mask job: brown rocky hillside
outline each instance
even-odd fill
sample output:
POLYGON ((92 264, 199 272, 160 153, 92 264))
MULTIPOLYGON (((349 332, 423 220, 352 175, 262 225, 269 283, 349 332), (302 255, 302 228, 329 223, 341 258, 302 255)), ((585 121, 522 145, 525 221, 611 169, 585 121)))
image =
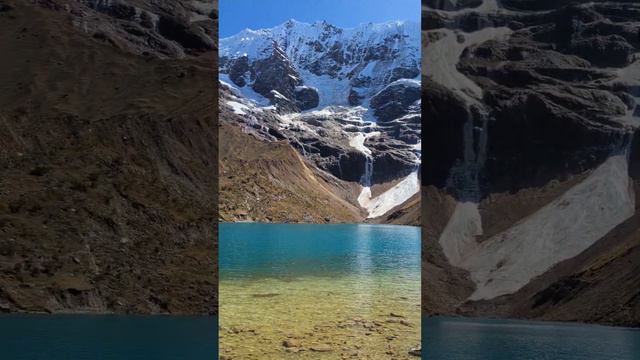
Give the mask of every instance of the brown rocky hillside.
POLYGON ((217 292, 216 123, 215 48, 185 48, 191 30, 169 15, 169 11, 142 0, 133 3, 176 24, 173 35, 164 27, 146 27, 125 16, 128 8, 102 8, 91 2, 53 0, 37 1, 0 0, 0 107, 0 312, 101 312, 206 314, 217 313, 217 292), (166 52, 162 44, 188 49, 183 54, 166 52), (157 45, 157 51, 143 47, 157 45), (145 37, 156 41, 137 41, 145 37))

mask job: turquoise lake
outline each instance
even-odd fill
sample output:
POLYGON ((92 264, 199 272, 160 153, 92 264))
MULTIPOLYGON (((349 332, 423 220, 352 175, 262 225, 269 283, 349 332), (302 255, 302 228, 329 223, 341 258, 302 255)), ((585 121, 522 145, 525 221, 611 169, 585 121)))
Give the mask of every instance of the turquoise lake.
POLYGON ((0 315, 0 358, 10 360, 166 360, 209 360, 217 358, 217 317, 160 316, 92 315, 17 315, 0 315))
POLYGON ((438 318, 423 318, 422 336, 423 340, 423 359, 434 360, 603 360, 640 360, 640 329, 619 328, 603 326, 565 323, 521 321, 515 320, 493 320, 438 318))
POLYGON ((220 293, 220 354, 228 358, 252 360, 321 359, 359 358, 372 359, 410 359, 409 350, 420 345, 420 277, 421 255, 420 228, 407 226, 356 224, 275 224, 236 223, 220 225, 219 249, 220 293))
POLYGON ((368 276, 385 272, 408 273, 414 275, 420 273, 420 228, 409 226, 357 224, 270 224, 248 223, 222 223, 219 228, 219 260, 220 276, 226 279, 237 278, 254 278, 258 277, 285 278, 313 275, 322 276, 334 276, 359 274, 368 276))

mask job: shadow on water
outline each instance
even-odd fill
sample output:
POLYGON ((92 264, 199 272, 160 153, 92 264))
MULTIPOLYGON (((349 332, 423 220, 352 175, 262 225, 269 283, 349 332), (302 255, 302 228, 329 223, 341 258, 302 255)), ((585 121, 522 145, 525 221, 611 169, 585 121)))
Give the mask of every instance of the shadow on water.
POLYGON ((160 316, 106 315, 37 315, 17 314, 0 316, 0 358, 14 360, 151 360, 203 360, 218 359, 218 318, 211 316, 160 316))
POLYGON ((532 321, 475 319, 435 317, 434 318, 422 317, 423 359, 434 360, 509 360, 513 359, 550 360, 611 360, 636 360, 640 351, 640 329, 634 329, 582 324, 532 321))

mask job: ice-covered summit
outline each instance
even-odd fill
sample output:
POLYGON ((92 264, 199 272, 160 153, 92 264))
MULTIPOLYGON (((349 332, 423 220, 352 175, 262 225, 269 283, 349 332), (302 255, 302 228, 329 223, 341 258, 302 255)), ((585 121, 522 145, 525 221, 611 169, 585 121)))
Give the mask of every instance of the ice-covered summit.
MULTIPOLYGON (((324 21, 305 23, 291 19, 273 28, 256 30, 246 29, 235 35, 220 40, 220 72, 228 76, 233 83, 240 87, 249 87, 262 96, 272 99, 272 89, 290 100, 290 105, 301 110, 310 107, 336 105, 367 105, 370 98, 389 84, 398 79, 417 79, 420 75, 420 24, 408 21, 393 21, 377 24, 369 23, 346 29, 337 27, 324 21), (306 101, 303 105, 296 97, 295 89, 301 85, 318 91, 318 102, 306 101)), ((304 95, 307 99, 314 99, 308 90, 304 95)))

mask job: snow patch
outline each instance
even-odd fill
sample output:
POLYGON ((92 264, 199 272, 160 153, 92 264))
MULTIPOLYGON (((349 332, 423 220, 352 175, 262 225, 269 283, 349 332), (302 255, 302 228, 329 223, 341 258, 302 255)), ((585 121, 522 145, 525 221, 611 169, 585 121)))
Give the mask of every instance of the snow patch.
POLYGON ((378 196, 374 198, 371 198, 371 192, 369 187, 366 187, 366 190, 361 193, 358 199, 359 204, 368 211, 368 218, 375 218, 385 214, 397 206, 403 203, 419 192, 420 186, 418 176, 418 172, 415 171, 391 188, 378 196))
POLYGON ((275 90, 271 90, 270 93, 276 98, 277 98, 288 101, 290 100, 279 92, 275 90))
POLYGON ((236 96, 240 96, 244 97, 253 102, 258 106, 267 106, 270 104, 270 100, 256 92, 249 86, 239 87, 234 84, 229 78, 228 74, 219 73, 219 82, 224 85, 231 89, 231 90, 236 96))
POLYGON ((506 27, 500 28, 488 28, 470 33, 463 33, 464 41, 459 43, 457 39, 457 35, 454 31, 447 29, 439 29, 436 31, 446 34, 443 38, 430 44, 424 54, 423 71, 434 81, 446 87, 450 90, 455 92, 464 98, 468 104, 477 104, 482 97, 482 89, 474 82, 456 69, 461 55, 465 48, 485 42, 489 40, 505 38, 510 35, 513 31, 506 27))
POLYGON ((352 147, 361 152, 367 156, 372 156, 372 151, 364 145, 366 139, 371 137, 380 135, 381 133, 377 131, 364 134, 366 133, 358 133, 350 139, 349 144, 352 147))
POLYGON ((371 188, 371 177, 373 169, 373 164, 372 151, 364 145, 366 140, 370 137, 380 135, 380 132, 376 131, 368 133, 358 133, 350 139, 349 145, 362 153, 366 156, 365 172, 361 181, 363 186, 357 200, 360 206, 367 210, 368 214, 367 218, 373 218, 381 216, 406 201, 419 191, 420 188, 417 170, 412 173, 390 189, 372 199, 371 188))
POLYGON ((588 248, 618 225, 633 215, 635 210, 635 195, 629 179, 627 154, 612 156, 596 169, 581 183, 572 188, 556 200, 521 221, 517 225, 478 244, 474 237, 483 234, 478 204, 467 202, 458 204, 439 240, 445 254, 451 264, 468 271, 477 288, 469 300, 490 299, 515 292, 559 262, 576 256, 588 248))
POLYGON ((227 101, 226 104, 230 106, 232 109, 234 113, 241 115, 246 115, 246 111, 250 110, 248 109, 250 108, 246 105, 235 101, 227 101))

